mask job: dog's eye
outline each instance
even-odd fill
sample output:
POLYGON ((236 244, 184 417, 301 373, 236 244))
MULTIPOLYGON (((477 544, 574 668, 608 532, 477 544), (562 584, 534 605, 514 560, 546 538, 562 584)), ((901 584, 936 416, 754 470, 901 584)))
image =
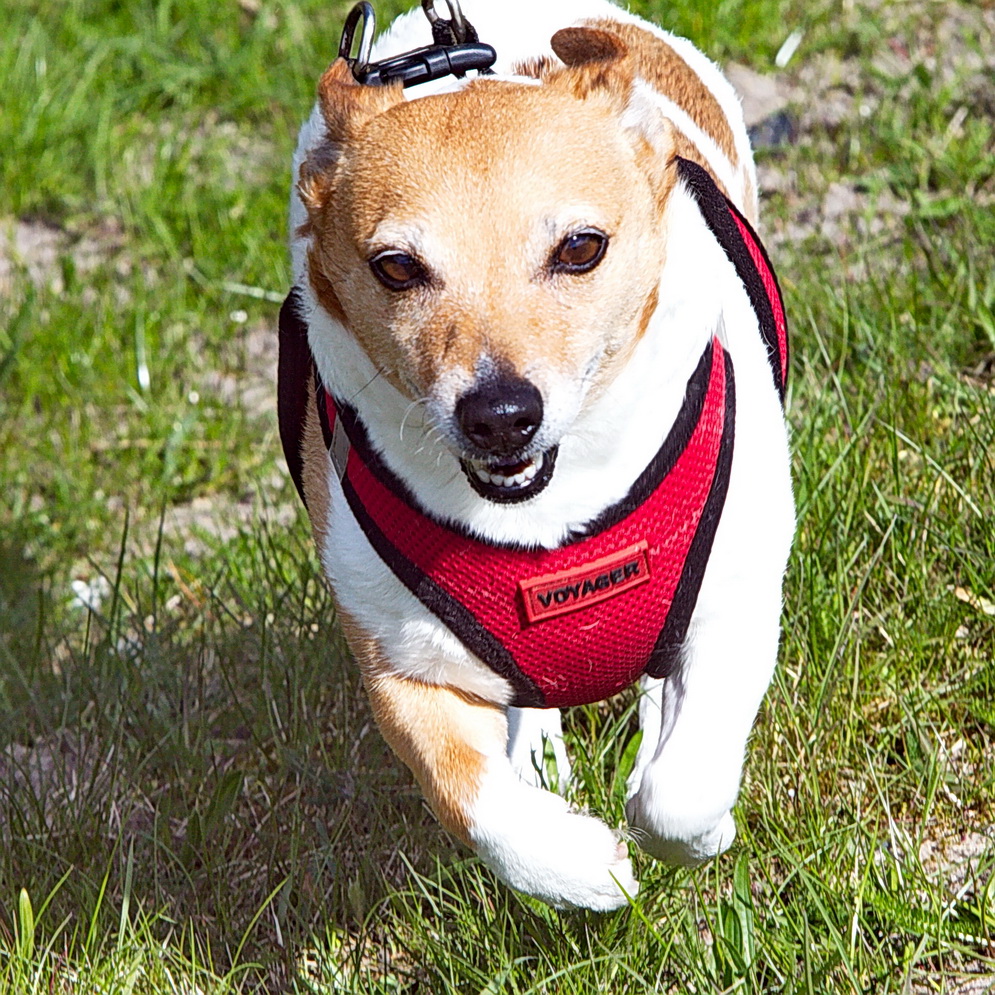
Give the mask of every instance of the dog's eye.
POLYGON ((604 256, 608 243, 608 236, 595 229, 586 229, 573 233, 564 238, 553 254, 551 266, 554 272, 575 273, 586 273, 598 265, 604 256))
POLYGON ((400 291, 423 285, 428 282, 428 275, 424 266, 415 258, 405 253, 393 250, 387 250, 373 257, 369 262, 370 268, 379 281, 387 288, 393 291, 400 291))

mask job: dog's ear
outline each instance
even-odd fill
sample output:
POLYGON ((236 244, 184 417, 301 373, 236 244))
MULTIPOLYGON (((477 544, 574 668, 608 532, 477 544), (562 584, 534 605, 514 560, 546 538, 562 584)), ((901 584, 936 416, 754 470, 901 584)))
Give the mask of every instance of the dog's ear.
POLYGON ((624 130, 631 136, 635 154, 661 207, 665 205, 676 180, 676 167, 673 161, 675 143, 674 127, 645 92, 635 86, 635 60, 625 40, 614 32, 599 27, 577 26, 559 30, 551 39, 552 49, 567 68, 550 72, 545 78, 547 83, 563 87, 579 99, 599 98, 608 100, 623 121, 624 130))
POLYGON ((578 26, 561 29, 554 34, 551 40, 552 49, 567 68, 552 75, 549 81, 567 89, 581 100, 595 94, 613 97, 622 107, 627 104, 632 91, 634 75, 625 42, 612 32, 598 28, 578 26))
POLYGON ((593 27, 576 26, 558 30, 551 39, 551 46, 558 57, 568 66, 574 67, 592 63, 603 63, 615 61, 627 55, 628 50, 623 40, 613 32, 593 27))
POLYGON ((348 64, 344 59, 340 58, 333 62, 320 79, 318 86, 318 102, 328 130, 329 139, 336 143, 342 142, 354 134, 371 118, 387 110, 404 99, 401 85, 379 86, 361 85, 356 81, 348 64))
POLYGON ((310 214, 321 208, 331 188, 334 168, 344 145, 359 132, 366 122, 404 100, 402 87, 398 85, 386 86, 369 86, 359 84, 354 78, 347 62, 341 58, 334 61, 320 78, 317 90, 318 106, 326 127, 325 137, 314 146, 301 166, 298 181, 298 193, 310 214))

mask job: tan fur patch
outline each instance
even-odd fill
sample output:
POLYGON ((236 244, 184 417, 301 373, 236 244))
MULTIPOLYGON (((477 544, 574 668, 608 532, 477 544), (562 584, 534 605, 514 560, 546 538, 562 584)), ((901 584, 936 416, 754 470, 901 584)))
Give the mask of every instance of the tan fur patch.
POLYGON ((554 69, 554 61, 547 56, 540 56, 527 59, 514 64, 512 68, 512 74, 538 79, 541 79, 554 69))
POLYGON ((659 304, 659 284, 651 292, 645 302, 640 320, 636 341, 640 340, 645 334, 649 326, 649 324, 659 304))
POLYGON ((618 36, 627 48, 635 73, 685 110, 691 118, 716 144, 734 167, 739 163, 734 136, 728 121, 717 99, 694 71, 676 51, 663 40, 636 25, 612 21, 591 21, 592 27, 618 36))
POLYGON ((385 739, 397 755, 412 771, 441 825, 469 845, 472 807, 479 793, 488 753, 503 752, 506 746, 507 726, 504 710, 456 689, 428 684, 395 675, 375 639, 367 635, 351 618, 340 612, 343 631, 360 666, 374 716, 385 739))
MULTIPOLYGON (((644 140, 636 150, 636 160, 648 178, 655 193, 657 206, 662 216, 677 180, 677 169, 672 155, 662 168, 659 162, 659 153, 648 141, 644 140)), ((686 137, 668 121, 670 143, 675 150, 686 137)))
POLYGON ((300 168, 297 186, 298 193, 307 211, 311 215, 320 210, 329 194, 331 173, 319 163, 325 158, 311 154, 307 157, 300 168))
POLYGON ((308 250, 308 277, 316 297, 321 305, 332 317, 341 322, 345 322, 345 315, 331 282, 323 270, 317 256, 316 248, 313 244, 308 250))
POLYGON ((743 184, 744 192, 742 208, 744 214, 750 222, 753 227, 756 228, 758 220, 754 206, 756 201, 756 192, 753 181, 748 170, 744 167, 742 171, 743 177, 743 184))
POLYGON ((332 464, 325 445, 316 404, 314 376, 310 375, 306 387, 308 399, 306 410, 304 429, 301 441, 302 469, 302 483, 308 512, 316 545, 319 550, 323 550, 328 533, 330 497, 327 478, 332 464))
POLYGON ((623 111, 630 98, 634 81, 634 75, 627 60, 607 58, 568 64, 566 68, 552 73, 546 78, 549 85, 556 86, 580 100, 587 99, 591 94, 599 92, 612 98, 618 111, 623 111))

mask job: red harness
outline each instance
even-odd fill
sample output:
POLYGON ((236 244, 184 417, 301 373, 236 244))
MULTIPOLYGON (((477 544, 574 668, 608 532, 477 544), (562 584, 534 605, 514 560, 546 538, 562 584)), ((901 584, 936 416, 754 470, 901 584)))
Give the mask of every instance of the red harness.
MULTIPOLYGON (((732 460, 735 416, 735 392, 732 359, 717 339, 712 339, 689 381, 681 410, 663 445, 624 499, 609 508, 559 548, 548 550, 485 542, 429 516, 372 447, 357 413, 318 386, 317 405, 325 436, 351 510, 369 542, 400 581, 480 659, 508 681, 514 690, 512 705, 550 708, 606 699, 635 681, 643 673, 664 677, 676 662, 687 632, 724 503, 732 460)), ((769 352, 775 384, 782 397, 787 371, 787 331, 777 282, 763 247, 745 219, 720 193, 706 172, 687 160, 678 160, 679 172, 744 283, 769 352)), ((299 434, 304 412, 287 379, 300 354, 301 320, 287 304, 281 313, 280 415, 285 451, 300 490, 299 434), (293 432, 294 413, 301 421, 293 432)))

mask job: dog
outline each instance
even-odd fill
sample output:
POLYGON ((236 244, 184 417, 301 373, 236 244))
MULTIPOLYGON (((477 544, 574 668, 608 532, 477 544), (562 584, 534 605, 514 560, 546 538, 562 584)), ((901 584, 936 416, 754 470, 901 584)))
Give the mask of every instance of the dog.
MULTIPOLYGON (((746 741, 776 663, 783 576, 795 525, 783 400, 787 377, 787 329, 776 277, 757 234, 757 180, 739 100, 716 66, 684 40, 602 0, 466 0, 465 15, 448 0, 454 23, 493 47, 491 70, 410 83, 360 84, 347 41, 320 81, 294 156, 290 219, 293 286, 280 315, 279 417, 285 456, 307 510, 341 623, 384 738, 413 772, 438 819, 512 887, 558 907, 618 908, 637 893, 626 838, 672 865, 697 865, 730 847, 746 741), (641 737, 628 785, 626 837, 546 788, 542 757, 552 743, 561 786, 568 774, 558 708, 605 699, 638 681, 641 737)), ((397 18, 372 55, 395 60, 427 40, 418 9, 397 18)))

